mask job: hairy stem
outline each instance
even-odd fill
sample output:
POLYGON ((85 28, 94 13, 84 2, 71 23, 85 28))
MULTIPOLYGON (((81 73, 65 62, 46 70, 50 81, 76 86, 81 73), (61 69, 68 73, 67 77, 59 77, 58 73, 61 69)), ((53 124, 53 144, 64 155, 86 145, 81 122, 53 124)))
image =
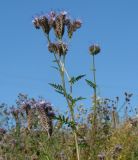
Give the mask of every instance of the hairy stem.
MULTIPOLYGON (((68 80, 70 80, 70 78, 65 68, 65 56, 63 56, 63 63, 60 58, 58 59, 54 53, 55 59, 59 68, 61 79, 64 92, 64 95, 66 99, 69 109, 70 109, 72 123, 73 121, 75 124, 74 110, 74 105, 71 104, 73 103, 70 103, 70 99, 69 101, 66 89, 65 78, 65 73, 67 76, 68 80)), ((80 160, 79 148, 77 138, 76 127, 74 128, 72 128, 74 136, 75 144, 76 148, 77 160, 80 160)), ((72 94, 72 84, 70 84, 70 94, 72 94)))
POLYGON ((92 66, 93 78, 93 82, 95 86, 93 87, 94 93, 93 104, 94 102, 93 109, 93 119, 92 124, 93 122, 92 127, 92 134, 93 138, 92 136, 93 140, 94 141, 96 133, 96 127, 97 113, 97 89, 96 78, 96 74, 95 61, 95 57, 93 54, 92 59, 92 66))

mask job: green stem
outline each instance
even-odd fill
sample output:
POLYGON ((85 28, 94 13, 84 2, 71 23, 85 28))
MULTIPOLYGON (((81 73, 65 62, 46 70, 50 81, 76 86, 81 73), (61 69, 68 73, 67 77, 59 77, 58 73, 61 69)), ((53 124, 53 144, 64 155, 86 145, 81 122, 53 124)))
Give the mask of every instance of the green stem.
POLYGON ((94 140, 96 132, 96 126, 97 112, 97 89, 96 78, 96 74, 95 61, 95 57, 93 54, 92 58, 93 56, 92 63, 92 67, 93 77, 93 81, 95 85, 93 88, 94 92, 94 97, 93 102, 94 100, 93 113, 94 111, 93 120, 93 126, 92 124, 93 128, 92 126, 93 140, 94 140))
MULTIPOLYGON (((57 58, 55 54, 54 53, 55 59, 59 68, 60 73, 61 77, 62 83, 63 88, 65 97, 69 108, 70 110, 71 115, 71 119, 74 123, 75 122, 74 113, 74 109, 73 109, 74 107, 70 102, 68 98, 67 91, 66 91, 65 76, 65 72, 67 76, 70 81, 70 78, 65 68, 65 56, 63 56, 63 64, 60 59, 57 58)), ((79 148, 77 139, 76 126, 75 129, 73 127, 73 131, 75 142, 77 156, 77 160, 80 160, 79 148)), ((72 84, 70 84, 70 94, 72 94, 72 84)))

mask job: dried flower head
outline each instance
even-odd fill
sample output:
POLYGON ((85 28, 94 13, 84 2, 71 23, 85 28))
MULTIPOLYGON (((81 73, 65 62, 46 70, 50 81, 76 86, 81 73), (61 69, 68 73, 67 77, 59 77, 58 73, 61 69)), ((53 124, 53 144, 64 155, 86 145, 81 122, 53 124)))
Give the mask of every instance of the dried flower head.
POLYGON ((99 45, 93 44, 95 45, 91 45, 89 48, 90 53, 91 55, 95 55, 99 53, 101 49, 100 49, 99 45))

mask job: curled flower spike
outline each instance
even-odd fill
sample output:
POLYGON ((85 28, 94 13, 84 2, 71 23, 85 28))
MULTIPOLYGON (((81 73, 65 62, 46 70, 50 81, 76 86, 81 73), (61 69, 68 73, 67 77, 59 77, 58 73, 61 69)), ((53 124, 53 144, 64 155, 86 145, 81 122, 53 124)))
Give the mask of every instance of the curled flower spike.
POLYGON ((65 23, 67 27, 68 37, 71 38, 72 38, 73 32, 74 32, 81 27, 82 23, 80 20, 76 20, 72 22, 71 21, 70 19, 66 19, 65 23))
POLYGON ((67 23, 67 27, 68 37, 71 38, 72 38, 73 33, 74 31, 74 27, 73 23, 69 20, 67 20, 66 23, 67 23))
POLYGON ((99 46, 94 44, 95 45, 91 45, 89 48, 90 54, 93 55, 97 55, 101 50, 99 46))
POLYGON ((69 14, 65 11, 63 11, 58 14, 53 11, 52 11, 47 15, 49 16, 42 16, 34 18, 33 23, 35 28, 38 29, 42 28, 43 31, 48 35, 51 29, 53 29, 55 33, 56 39, 57 37, 60 41, 61 40, 64 34, 66 28, 67 26, 67 31, 69 39, 70 38, 72 38, 73 32, 74 32, 81 27, 82 23, 80 20, 76 20, 72 21, 71 20, 67 15, 69 14))
POLYGON ((37 18, 36 18, 31 22, 33 23, 35 28, 38 29, 40 29, 39 19, 37 18))
POLYGON ((49 19, 45 16, 43 16, 39 21, 40 25, 45 33, 48 34, 49 34, 50 28, 48 20, 49 19))
POLYGON ((38 29, 42 28, 44 32, 44 33, 49 34, 51 28, 50 27, 48 18, 45 16, 40 16, 42 17, 35 18, 33 21, 33 23, 36 29, 38 29))
POLYGON ((53 128, 52 119, 55 114, 53 112, 51 104, 44 101, 41 101, 37 103, 37 108, 39 113, 40 121, 42 127, 48 134, 49 139, 52 134, 53 128))
POLYGON ((55 25, 56 13, 52 11, 49 13, 49 24, 50 28, 54 27, 55 25))
POLYGON ((55 34, 58 39, 62 39, 65 29, 65 21, 66 15, 62 13, 58 15, 55 20, 54 28, 55 34))

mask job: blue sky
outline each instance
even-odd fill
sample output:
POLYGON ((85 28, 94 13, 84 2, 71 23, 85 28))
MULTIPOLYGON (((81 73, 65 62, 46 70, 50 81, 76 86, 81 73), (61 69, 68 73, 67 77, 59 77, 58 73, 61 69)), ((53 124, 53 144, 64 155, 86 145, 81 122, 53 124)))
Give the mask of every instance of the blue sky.
MULTIPOLYGON (((91 63, 91 58, 88 51, 88 47, 93 43, 98 43, 101 47, 101 53, 96 58, 97 78, 97 82, 99 86, 98 92, 99 96, 112 98, 119 96, 123 99, 123 95, 125 91, 131 92, 135 93, 133 98, 136 106, 138 103, 138 26, 138 0, 103 0, 87 0, 83 1, 77 0, 72 0, 68 1, 62 0, 42 0, 38 1, 18 0, 2 0, 0 3, 0 18, 1 22, 0 29, 0 102, 5 102, 11 105, 15 103, 18 93, 25 93, 32 97, 42 96, 53 103, 60 111, 66 107, 62 97, 53 91, 53 89, 47 84, 50 82, 59 82, 59 78, 54 70, 50 67, 52 64, 53 56, 48 52, 46 40, 41 30, 35 30, 32 24, 32 16, 39 15, 43 12, 46 13, 52 10, 59 11, 65 10, 68 11, 72 18, 80 18, 83 23, 82 28, 75 33, 69 47, 69 51, 67 57, 67 65, 70 75, 87 74, 87 78, 91 79, 92 77, 90 69, 91 63)), ((76 95, 80 95, 89 98, 83 102, 86 106, 90 106, 90 97, 93 91, 85 84, 82 80, 75 89, 76 95)))

